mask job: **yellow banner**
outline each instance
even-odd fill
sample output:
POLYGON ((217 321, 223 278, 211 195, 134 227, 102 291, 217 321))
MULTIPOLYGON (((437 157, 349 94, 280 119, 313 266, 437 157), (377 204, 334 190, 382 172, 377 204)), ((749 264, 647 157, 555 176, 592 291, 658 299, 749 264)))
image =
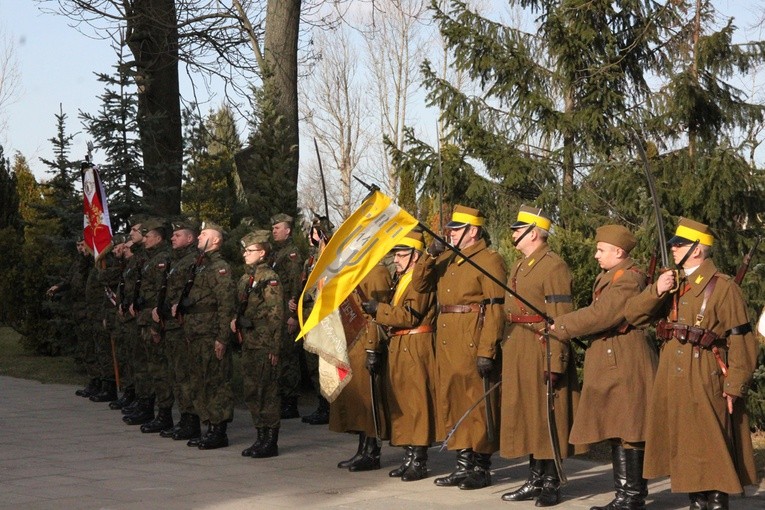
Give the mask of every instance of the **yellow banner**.
POLYGON ((304 320, 302 308, 303 295, 298 303, 298 313, 301 329, 297 339, 301 338, 330 313, 338 307, 376 264, 404 237, 418 224, 417 220, 393 202, 390 198, 376 190, 360 206, 338 229, 320 256, 307 280, 304 292, 318 288, 314 306, 308 318, 304 320))

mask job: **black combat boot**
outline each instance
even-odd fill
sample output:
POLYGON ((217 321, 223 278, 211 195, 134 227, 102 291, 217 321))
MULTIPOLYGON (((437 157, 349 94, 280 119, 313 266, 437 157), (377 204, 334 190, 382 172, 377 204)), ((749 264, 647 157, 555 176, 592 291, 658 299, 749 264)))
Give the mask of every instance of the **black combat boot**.
POLYGON ((689 497, 690 503, 689 510, 707 510, 707 505, 708 501, 707 498, 707 494, 703 492, 690 492, 689 497))
POLYGON ((471 490, 478 489, 490 486, 492 482, 490 469, 491 467, 491 453, 474 453, 474 466, 468 477, 458 485, 459 489, 464 490, 471 490))
POLYGON ((365 442, 361 458, 351 464, 348 469, 352 472, 359 472, 380 469, 380 464, 381 448, 378 444, 376 438, 367 436, 365 442))
POLYGON ((338 462, 337 467, 342 469, 346 469, 350 467, 353 463, 357 462, 362 456, 363 451, 366 443, 366 437, 365 433, 361 432, 358 435, 358 447, 356 453, 350 458, 344 461, 338 462))
POLYGON ((129 404, 125 406, 121 409, 122 414, 125 415, 133 414, 137 409, 140 403, 140 398, 136 394, 136 398, 129 404))
POLYGON ((728 494, 723 492, 717 491, 707 491, 707 510, 729 510, 729 499, 728 494))
POLYGON ((75 394, 80 397, 89 398, 99 392, 101 387, 101 382, 100 378, 92 378, 86 386, 82 389, 76 390, 75 394))
POLYGON ((473 449, 463 449, 457 451, 457 468, 450 474, 448 476, 436 478, 434 482, 437 486, 446 487, 457 486, 468 477, 474 466, 473 454, 474 456, 473 449))
POLYGON ((171 429, 173 428, 172 408, 159 408, 156 417, 151 421, 142 425, 140 429, 142 433, 158 433, 164 430, 171 429))
POLYGON ((203 450, 208 450, 221 448, 229 446, 228 437, 226 433, 227 429, 227 422, 223 422, 219 424, 213 424, 209 433, 199 443, 198 449, 203 450))
POLYGON ((256 439, 252 445, 241 452, 241 456, 251 457, 255 451, 256 451, 264 444, 266 436, 266 427, 256 427, 257 434, 256 439))
POLYGON ((401 480, 405 482, 421 480, 427 477, 427 468, 428 450, 426 446, 410 446, 412 453, 412 459, 408 467, 401 477, 401 480))
POLYGON ((184 427, 188 426, 187 424, 190 415, 186 413, 181 413, 180 419, 173 427, 164 429, 160 431, 159 436, 165 438, 171 438, 175 435, 184 427))
POLYGON ((269 458, 278 456, 278 444, 279 428, 266 428, 264 441, 260 448, 254 451, 254 452, 251 456, 254 458, 269 458))
POLYGON ((101 387, 100 391, 95 394, 90 396, 89 399, 94 402, 108 402, 116 400, 118 395, 117 392, 116 382, 113 380, 107 380, 105 379, 101 381, 101 387))
POLYGON ((202 435, 200 429, 200 434, 189 439, 186 446, 193 447, 199 447, 200 443, 211 434, 212 429, 212 425, 208 422, 207 424, 207 428, 206 432, 202 435))
POLYGON ((542 489, 535 503, 535 506, 540 507, 544 507, 557 505, 560 501, 560 480, 553 460, 544 460, 543 477, 542 489))
POLYGON ((128 386, 123 392, 122 396, 115 400, 109 403, 109 408, 113 410, 119 410, 124 408, 132 403, 135 399, 135 390, 133 386, 128 386))
POLYGON ((145 397, 138 400, 138 404, 133 413, 123 417, 124 422, 129 425, 140 425, 151 422, 154 418, 154 397, 145 397))
POLYGON ((314 425, 325 425, 329 423, 330 406, 328 401, 323 396, 319 395, 318 400, 318 408, 311 414, 302 418, 302 422, 314 425))
POLYGON ((193 438, 199 438, 201 434, 200 427, 200 421, 198 416, 192 413, 185 413, 186 418, 186 422, 182 424, 180 428, 172 435, 173 440, 189 440, 193 438))
POLYGON ((411 464, 413 460, 414 456, 414 446, 404 446, 404 455, 402 464, 398 467, 390 471, 389 474, 390 477, 400 477, 404 474, 411 464))
POLYGON ((297 405, 297 397, 291 397, 287 398, 282 398, 280 418, 284 420, 288 419, 292 419, 300 417, 299 412, 297 405))
POLYGON ((544 461, 536 459, 530 454, 529 461, 529 476, 526 482, 517 490, 503 494, 501 498, 504 501, 524 501, 537 498, 542 493, 544 461))

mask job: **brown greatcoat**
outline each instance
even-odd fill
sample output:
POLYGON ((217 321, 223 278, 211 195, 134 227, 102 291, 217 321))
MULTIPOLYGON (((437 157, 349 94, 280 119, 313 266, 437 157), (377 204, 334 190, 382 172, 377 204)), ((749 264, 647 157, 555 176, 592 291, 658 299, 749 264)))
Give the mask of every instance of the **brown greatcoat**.
POLYGON ((657 353, 642 330, 623 327, 625 303, 629 298, 639 294, 645 287, 645 274, 637 269, 632 259, 627 258, 609 270, 601 272, 595 280, 592 303, 587 307, 556 317, 555 327, 558 337, 564 340, 590 335, 584 363, 584 383, 569 440, 573 444, 592 444, 608 439, 620 439, 626 442, 635 443, 646 441, 644 426, 646 410, 657 366, 657 353))
MULTIPOLYGON (((380 328, 369 319, 367 331, 353 345, 349 352, 349 356, 352 373, 351 379, 335 400, 331 403, 329 429, 335 432, 362 432, 371 437, 375 437, 375 428, 372 411, 370 379, 366 366, 366 349, 376 350, 380 341, 380 328)), ((365 277, 358 286, 366 299, 374 299, 381 303, 390 301, 391 275, 383 265, 377 265, 365 277)), ((387 419, 379 405, 378 411, 381 439, 387 439, 388 431, 387 419)))
POLYGON ((707 258, 687 279, 688 289, 680 298, 677 294, 657 296, 656 283, 628 301, 625 310, 625 317, 633 325, 644 325, 653 317, 671 317, 672 300, 678 299, 677 323, 693 326, 704 299, 705 291, 714 274, 718 277, 700 325, 723 337, 715 342, 722 360, 728 360, 728 377, 723 376, 714 353, 710 349, 698 348, 673 338, 663 344, 660 353, 658 370, 648 407, 644 478, 653 478, 670 475, 672 492, 696 492, 714 490, 729 493, 742 493, 742 485, 754 484, 756 476, 748 418, 743 397, 736 399, 732 417, 728 417, 723 392, 738 398, 746 395, 756 363, 757 344, 752 332, 725 335, 729 330, 748 324, 746 308, 740 289, 730 277, 718 272, 712 260, 707 258), (731 422, 735 428, 736 452, 732 455, 730 451, 730 434, 731 422), (739 468, 737 473, 734 458, 738 459, 739 468))
MULTIPOLYGON (((436 437, 441 441, 460 418, 484 393, 483 382, 476 368, 477 356, 495 358, 503 327, 502 301, 504 290, 468 262, 448 251, 435 258, 423 256, 415 266, 412 284, 418 292, 437 292, 438 306, 467 305, 484 305, 483 324, 479 312, 457 313, 439 313, 437 320, 436 347, 436 437)), ((481 402, 467 417, 449 440, 448 449, 455 450, 472 448, 476 453, 492 453, 498 450, 497 440, 490 442, 487 437, 485 404, 481 402)), ((506 278, 505 262, 498 253, 488 248, 483 239, 462 251, 465 255, 501 282, 506 278)), ((493 417, 497 427, 499 422, 497 398, 493 398, 493 417)), ((500 374, 491 377, 493 383, 500 374)))
MULTIPOLYGON (((547 369, 545 344, 540 339, 543 322, 526 323, 508 322, 503 346, 502 387, 502 429, 500 435, 500 455, 508 459, 531 454, 538 459, 553 459, 553 454, 548 431, 547 392, 544 373, 547 369)), ((571 290, 572 282, 571 274, 566 263, 544 245, 516 263, 510 274, 509 286, 526 300, 553 319, 572 310, 571 290)), ((551 333, 551 372, 562 374, 555 388, 555 418, 562 459, 585 450, 571 447, 568 442, 570 429, 579 397, 579 387, 570 344, 551 333)), ((505 302, 506 313, 516 315, 536 315, 508 293, 505 302)))
POLYGON ((391 445, 396 446, 429 446, 435 441, 435 377, 434 332, 416 333, 408 334, 407 330, 420 327, 434 327, 435 313, 435 293, 421 293, 416 291, 405 275, 399 282, 396 290, 395 301, 391 304, 380 304, 376 313, 376 322, 391 328, 388 348, 387 371, 387 395, 391 424, 391 445))

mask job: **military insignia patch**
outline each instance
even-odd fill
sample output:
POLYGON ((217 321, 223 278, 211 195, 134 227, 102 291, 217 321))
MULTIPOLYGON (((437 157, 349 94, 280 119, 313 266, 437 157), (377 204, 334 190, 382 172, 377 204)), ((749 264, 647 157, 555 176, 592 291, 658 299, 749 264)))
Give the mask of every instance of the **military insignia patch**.
POLYGON ((276 280, 270 280, 268 283, 268 285, 273 287, 278 286, 279 282, 276 280))
POLYGON ((218 270, 219 275, 220 274, 223 275, 227 274, 227 269, 223 268, 222 268, 218 270))
POLYGON ((289 258, 292 260, 296 260, 298 256, 299 255, 295 252, 291 252, 289 255, 289 258))
POLYGON ((165 263, 158 263, 157 266, 160 269, 164 269, 166 265, 165 263))

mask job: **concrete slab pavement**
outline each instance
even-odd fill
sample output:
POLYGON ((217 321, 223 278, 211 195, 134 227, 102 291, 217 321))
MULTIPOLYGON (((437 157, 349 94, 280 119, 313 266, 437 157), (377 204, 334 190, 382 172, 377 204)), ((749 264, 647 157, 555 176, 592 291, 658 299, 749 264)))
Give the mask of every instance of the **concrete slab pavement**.
MULTIPOLYGON (((522 485, 527 473, 526 459, 510 461, 494 456, 492 487, 475 491, 436 487, 431 480, 452 470, 455 454, 430 449, 430 479, 407 483, 387 477, 387 472, 400 462, 401 449, 383 446, 382 470, 355 474, 335 468, 337 462, 353 455, 356 447, 355 436, 331 433, 325 426, 304 425, 299 419, 282 421, 278 458, 257 460, 239 455, 255 439, 248 411, 237 409, 229 431, 230 447, 209 452, 187 447, 184 442, 141 433, 138 427, 125 425, 117 411, 74 395, 75 386, 47 384, 0 376, 0 508, 49 509, 241 509, 348 508, 370 510, 395 508, 408 509, 454 508, 511 509, 534 508, 534 502, 505 503, 499 496, 522 485)), ((574 458, 563 462, 570 483, 562 489, 563 501, 556 509, 584 509, 608 503, 613 498, 610 465, 574 458)), ((671 493, 667 478, 650 482, 649 508, 660 510, 687 508, 687 495, 671 493)), ((765 509, 765 481, 758 487, 749 487, 747 498, 731 498, 731 509, 765 509)), ((304 415, 313 411, 310 401, 300 409, 304 415)))

